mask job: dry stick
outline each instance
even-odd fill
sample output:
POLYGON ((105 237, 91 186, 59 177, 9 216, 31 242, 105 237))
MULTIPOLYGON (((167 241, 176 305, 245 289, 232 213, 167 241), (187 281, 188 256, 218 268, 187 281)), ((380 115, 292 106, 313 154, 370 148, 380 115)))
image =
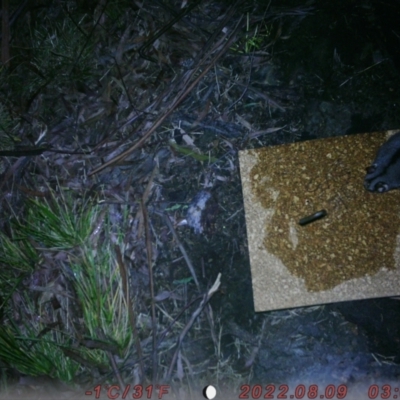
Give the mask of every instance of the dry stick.
POLYGON ((267 317, 264 317, 262 324, 261 330, 258 338, 257 345, 253 347, 250 356, 246 361, 245 366, 247 368, 249 368, 254 364, 255 360, 259 353, 261 348, 262 348, 263 340, 265 336, 267 317))
POLYGON ((187 96, 191 91, 208 72, 212 68, 215 63, 225 52, 229 47, 233 41, 237 30, 243 17, 241 16, 237 24, 233 30, 230 37, 222 48, 213 58, 210 63, 198 77, 190 84, 186 90, 183 90, 183 92, 176 100, 172 102, 172 106, 167 110, 165 114, 161 115, 154 123, 151 128, 147 131, 141 139, 132 146, 122 153, 107 162, 89 173, 88 176, 91 176, 103 170, 108 167, 113 165, 117 162, 123 160, 135 150, 143 145, 148 139, 151 135, 163 122, 178 106, 187 96))
MULTIPOLYGON (((191 83, 187 90, 179 97, 174 101, 172 103, 172 107, 177 107, 183 100, 192 90, 198 83, 215 64, 218 59, 226 52, 231 45, 235 37, 236 32, 239 27, 240 23, 244 16, 241 16, 238 21, 236 25, 230 34, 226 33, 213 47, 210 52, 211 54, 215 52, 221 43, 226 42, 223 46, 210 61, 209 65, 207 65, 205 69, 193 83, 191 83)), ((201 60, 201 61, 194 71, 195 73, 204 63, 204 59, 207 55, 201 60)), ((232 8, 229 15, 233 15, 234 9, 232 8)))
MULTIPOLYGON (((117 366, 114 356, 111 351, 106 351, 106 353, 110 361, 114 374, 117 379, 121 389, 126 387, 125 386, 125 385, 122 378, 117 366)), ((98 336, 100 340, 102 340, 106 341, 107 339, 102 329, 98 327, 97 332, 98 336)))
MULTIPOLYGON (((264 99, 267 103, 276 108, 277 108, 285 113, 286 109, 278 103, 270 98, 270 97, 263 92, 260 91, 250 85, 246 85, 239 82, 235 82, 236 85, 242 87, 247 89, 245 90, 251 91, 257 95, 258 96, 264 99)), ((225 77, 229 79, 231 79, 232 78, 228 75, 218 70, 218 74, 225 77)))
MULTIPOLYGON (((226 37, 233 38, 240 23, 242 19, 240 16, 238 23, 228 35, 226 27, 227 24, 234 14, 237 6, 241 1, 236 1, 230 8, 213 33, 208 39, 200 53, 196 57, 193 62, 196 66, 195 73, 199 68, 199 67, 204 65, 207 57, 215 52, 220 44, 228 38, 226 37), (209 50, 217 38, 221 31, 226 32, 222 38, 215 44, 211 50, 209 50), (209 52, 206 54, 207 50, 209 52)), ((215 58, 211 60, 211 67, 215 65, 216 60, 215 58)), ((217 58, 221 57, 220 56, 219 51, 217 54, 217 58)), ((225 45, 223 49, 224 52, 227 48, 225 45)))
POLYGON ((177 14, 174 18, 165 25, 148 40, 139 48, 139 55, 143 58, 147 60, 156 63, 158 61, 145 54, 145 50, 149 47, 161 36, 168 30, 176 23, 180 20, 199 4, 203 0, 195 0, 197 1, 192 1, 190 5, 177 14))
MULTIPOLYGON (((195 282, 199 292, 200 292, 200 286, 192 263, 183 245, 180 241, 176 232, 168 216, 165 212, 163 215, 166 223, 168 226, 185 260, 195 282)), ((210 326, 211 335, 214 343, 216 343, 216 340, 211 312, 207 307, 205 310, 210 326)))
MULTIPOLYGON (((221 44, 219 40, 209 52, 209 50, 217 38, 218 35, 225 29, 226 25, 229 21, 235 12, 235 8, 238 2, 236 2, 230 9, 226 14, 212 34, 204 45, 202 49, 193 61, 193 65, 196 66, 193 70, 189 70, 183 74, 181 78, 176 81, 175 88, 180 88, 185 85, 201 66, 205 64, 206 58, 211 54, 216 51, 217 47, 221 44)), ((228 34, 226 32, 221 40, 225 40, 228 34)))
MULTIPOLYGON (((163 331, 159 340, 158 341, 157 346, 157 350, 165 338, 166 335, 171 331, 172 327, 183 313, 196 302, 204 296, 201 295, 199 296, 198 296, 183 308, 178 315, 173 320, 167 328, 163 331)), ((129 366, 133 366, 139 363, 142 363, 150 357, 146 355, 147 356, 142 356, 138 359, 133 360, 129 362, 129 366)), ((90 386, 91 388, 98 385, 103 384, 101 383, 103 382, 99 381, 95 383, 96 384, 90 386)), ((81 360, 77 358, 75 359, 79 362, 84 363, 85 360, 81 361, 81 360)), ((68 350, 62 350, 67 354, 65 355, 69 355, 68 350)), ((104 378, 102 378, 102 381, 104 381, 104 378)), ((142 341, 145 342, 146 340, 142 341)), ((113 373, 115 374, 114 370, 113 373)), ((84 364, 85 365, 88 363, 84 364)))
POLYGON ((149 281, 151 300, 152 327, 153 345, 153 385, 157 384, 156 383, 157 377, 157 369, 158 365, 157 358, 157 340, 156 321, 155 306, 154 285, 152 265, 152 250, 150 234, 149 230, 147 209, 146 208, 145 203, 142 198, 141 202, 141 206, 145 231, 145 235, 147 254, 147 258, 149 274, 149 281))
MULTIPOLYGON (((172 321, 167 328, 165 328, 163 332, 161 334, 159 339, 157 343, 157 349, 159 348, 168 333, 171 332, 173 326, 178 320, 187 310, 189 308, 196 302, 200 299, 203 298, 203 295, 199 295, 186 305, 184 307, 179 313, 178 315, 174 317, 172 321)), ((142 358, 133 360, 134 361, 129 362, 129 365, 134 365, 140 362, 142 362, 148 358, 148 356, 142 356, 142 358)), ((143 340, 144 343, 147 340, 143 340)))
MULTIPOLYGON (((103 15, 104 14, 110 0, 106 0, 104 5, 97 19, 97 20, 91 30, 87 35, 87 37, 86 41, 83 45, 80 52, 76 58, 74 63, 71 69, 71 71, 73 71, 78 63, 86 48, 86 47, 89 43, 95 30, 99 24, 103 15)), ((63 9, 69 14, 68 10, 65 8, 63 9)), ((69 17, 73 22, 73 17, 72 19, 70 14, 69 17)), ((80 29, 79 25, 77 23, 76 26, 80 29)))
MULTIPOLYGON (((187 264, 190 271, 195 282, 199 292, 200 292, 200 286, 192 263, 183 245, 180 241, 176 232, 169 218, 168 214, 164 213, 163 215, 166 223, 168 226, 187 264)), ((211 312, 208 308, 205 309, 208 321, 210 325, 210 330, 212 338, 214 343, 216 343, 216 339, 214 331, 213 321, 212 317, 211 312)))
MULTIPOLYGON (((196 66, 194 69, 186 71, 180 78, 176 80, 174 86, 171 86, 169 92, 165 97, 164 102, 167 102, 168 100, 169 93, 174 92, 174 90, 178 91, 187 84, 187 83, 196 73, 200 67, 204 65, 207 57, 211 54, 216 51, 217 47, 220 45, 220 41, 207 53, 211 46, 214 42, 219 34, 223 31, 226 25, 234 14, 235 8, 238 2, 236 2, 230 9, 226 14, 212 34, 204 45, 202 49, 193 61, 193 65, 196 66)), ((221 40, 225 40, 228 34, 226 33, 221 40)), ((175 98, 180 98, 178 94, 175 98)), ((174 103, 175 100, 170 103, 175 104, 174 103)))
POLYGON ((134 122, 143 115, 147 113, 150 113, 152 109, 157 107, 159 102, 162 101, 157 98, 156 100, 143 110, 136 109, 138 110, 134 116, 128 118, 125 122, 121 123, 121 125, 117 126, 114 130, 107 134, 105 138, 100 141, 93 149, 92 152, 96 151, 100 148, 107 142, 108 138, 112 136, 116 133, 134 122))
POLYGON ((177 340, 177 344, 176 349, 174 354, 168 371, 166 381, 170 381, 173 369, 175 364, 184 338, 192 326, 195 320, 199 315, 212 296, 218 289, 220 285, 221 273, 219 273, 216 280, 213 285, 208 292, 204 296, 202 301, 199 306, 192 315, 189 321, 179 336, 177 340))
POLYGON ((144 376, 144 371, 143 354, 142 350, 138 331, 136 323, 137 323, 137 318, 136 314, 133 309, 133 305, 131 299, 130 300, 128 274, 127 270, 126 265, 123 261, 121 250, 119 246, 115 244, 115 250, 116 254, 122 281, 122 285, 125 298, 128 310, 128 315, 133 335, 134 335, 137 354, 139 359, 140 377, 140 381, 143 382, 144 376))
MULTIPOLYGON (((2 189, 2 188, 11 177, 16 174, 17 170, 21 167, 21 168, 28 164, 30 160, 28 157, 21 157, 10 167, 5 176, 0 184, 0 193, 2 189)), ((5 193, 1 198, 1 201, 6 195, 5 193)))
MULTIPOLYGON (((149 195, 150 195, 150 191, 153 185, 154 177, 155 177, 157 172, 158 172, 158 168, 156 164, 153 170, 149 179, 148 183, 144 192, 142 196, 142 201, 145 205, 148 201, 149 195)), ((141 209, 142 208, 139 208, 136 214, 135 220, 138 220, 137 237, 142 237, 143 228, 144 222, 143 213, 141 209)))
POLYGON ((205 309, 205 311, 209 325, 210 325, 210 331, 211 337, 215 347, 216 349, 218 346, 218 341, 215 332, 215 327, 213 315, 211 306, 209 304, 205 309))
POLYGON ((242 93, 238 99, 232 104, 228 107, 228 111, 241 101, 248 89, 251 80, 253 63, 254 59, 254 50, 253 50, 251 58, 251 60, 249 72, 247 82, 242 93))
POLYGON ((172 234, 186 262, 192 276, 195 282, 199 292, 200 292, 200 287, 194 268, 192 263, 183 245, 180 241, 174 228, 170 220, 168 215, 165 213, 164 214, 163 213, 164 219, 172 234))

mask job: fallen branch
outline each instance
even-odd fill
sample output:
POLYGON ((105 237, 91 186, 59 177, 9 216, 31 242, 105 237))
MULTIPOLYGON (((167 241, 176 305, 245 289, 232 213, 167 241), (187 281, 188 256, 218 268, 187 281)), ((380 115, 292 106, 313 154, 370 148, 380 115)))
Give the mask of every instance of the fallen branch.
POLYGON ((174 366, 177 361, 178 355, 180 351, 183 340, 186 335, 192 326, 194 322, 213 295, 218 289, 220 285, 221 273, 219 273, 216 280, 213 285, 209 290, 203 297, 203 299, 199 306, 195 311, 179 336, 177 340, 177 345, 167 374, 166 381, 168 382, 170 381, 174 366))

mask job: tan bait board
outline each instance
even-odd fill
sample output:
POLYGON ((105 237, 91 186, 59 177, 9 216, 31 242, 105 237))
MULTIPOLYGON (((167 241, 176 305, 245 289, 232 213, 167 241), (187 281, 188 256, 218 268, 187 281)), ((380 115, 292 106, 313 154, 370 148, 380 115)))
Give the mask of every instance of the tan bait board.
POLYGON ((252 276, 254 303, 256 312, 350 300, 400 295, 400 190, 394 190, 383 194, 371 193, 364 189, 365 168, 371 164, 379 147, 393 131, 363 134, 323 139, 240 152, 239 156, 252 276), (327 216, 304 226, 299 225, 300 219, 326 209, 327 216))

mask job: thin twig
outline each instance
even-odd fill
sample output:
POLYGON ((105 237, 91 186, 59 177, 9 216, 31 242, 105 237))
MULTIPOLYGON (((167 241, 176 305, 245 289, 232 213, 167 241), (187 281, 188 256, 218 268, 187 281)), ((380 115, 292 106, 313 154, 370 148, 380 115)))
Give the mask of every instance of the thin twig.
MULTIPOLYGON (((261 91, 255 88, 248 84, 247 89, 247 90, 251 91, 260 97, 267 101, 267 103, 276 108, 277 108, 285 113, 286 109, 278 103, 270 98, 268 95, 261 91)), ((218 70, 218 74, 224 76, 229 79, 231 79, 232 78, 228 75, 218 70)), ((236 86, 246 87, 246 85, 239 82, 235 82, 236 86)))
MULTIPOLYGON (((178 106, 188 95, 191 91, 208 72, 216 62, 227 50, 231 45, 235 37, 236 32, 243 18, 242 15, 232 32, 230 37, 222 48, 213 58, 200 74, 187 88, 183 88, 180 93, 172 103, 169 109, 155 121, 151 127, 142 137, 142 138, 125 151, 89 173, 88 176, 91 176, 118 162, 123 160, 134 151, 142 146, 154 132, 164 121, 168 117, 169 117, 178 106)), ((193 71, 197 71, 198 68, 193 71)))
POLYGON ((86 40, 82 47, 80 52, 76 58, 74 63, 71 69, 71 71, 75 69, 81 57, 90 41, 95 30, 100 22, 103 15, 108 5, 109 1, 110 0, 106 0, 106 2, 100 13, 100 14, 97 20, 91 30, 87 36, 86 40))
POLYGON ((140 47, 138 51, 140 56, 145 59, 152 62, 157 63, 157 60, 154 59, 146 54, 145 55, 145 50, 151 46, 155 41, 180 20, 199 4, 203 0, 198 0, 192 3, 186 8, 177 14, 176 14, 174 18, 165 25, 149 39, 140 47))
POLYGON ((147 257, 149 276, 149 282, 151 301, 152 328, 153 346, 153 384, 156 385, 157 375, 157 369, 158 365, 157 358, 157 330, 155 308, 154 282, 153 278, 152 259, 152 249, 150 233, 149 229, 148 216, 147 211, 144 200, 142 198, 141 202, 141 206, 145 231, 145 236, 147 253, 147 257))
POLYGON ((165 213, 163 214, 164 218, 164 219, 172 234, 185 260, 188 267, 197 287, 199 292, 200 292, 200 287, 194 268, 192 263, 183 245, 180 241, 176 232, 170 220, 168 215, 165 213))
POLYGON ((375 63, 364 69, 355 73, 352 77, 349 78, 339 85, 339 87, 341 87, 347 83, 348 81, 352 80, 355 76, 364 72, 387 60, 388 59, 384 59, 380 61, 375 63))
POLYGON ((204 296, 202 301, 199 306, 192 315, 190 319, 181 333, 178 338, 176 348, 168 371, 166 381, 170 381, 174 366, 176 362, 183 340, 186 335, 192 326, 194 322, 215 292, 217 291, 220 285, 221 274, 219 273, 216 280, 213 285, 209 290, 204 296))
MULTIPOLYGON (((106 351, 106 353, 109 359, 115 376, 119 384, 120 388, 124 388, 125 386, 124 382, 118 369, 114 356, 111 352, 112 351, 106 351)), ((98 336, 100 340, 102 340, 106 341, 107 339, 102 329, 98 327, 97 332, 98 336)))
POLYGON ((228 107, 228 111, 234 107, 237 103, 239 103, 246 93, 249 87, 249 86, 251 79, 252 71, 254 56, 254 50, 252 53, 250 66, 250 70, 248 75, 248 79, 246 84, 239 98, 232 104, 228 107))
POLYGON ((126 265, 123 261, 121 250, 119 246, 115 244, 115 250, 121 276, 124 295, 128 310, 128 316, 136 347, 136 351, 139 359, 140 377, 141 382, 143 382, 144 376, 144 371, 143 354, 141 346, 140 341, 139 333, 137 327, 137 319, 136 314, 133 309, 133 305, 130 298, 129 289, 129 283, 128 274, 127 270, 126 265))

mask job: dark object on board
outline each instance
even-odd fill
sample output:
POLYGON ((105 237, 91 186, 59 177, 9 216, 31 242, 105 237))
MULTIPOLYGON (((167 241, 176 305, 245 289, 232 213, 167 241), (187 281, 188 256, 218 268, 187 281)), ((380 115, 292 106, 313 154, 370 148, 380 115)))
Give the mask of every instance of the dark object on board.
POLYGON ((400 187, 400 131, 389 138, 379 149, 372 165, 366 169, 367 173, 364 180, 364 186, 368 191, 382 193, 395 189, 400 187))
POLYGON ((306 225, 322 218, 326 216, 327 214, 326 210, 321 210, 309 216, 303 217, 305 218, 300 219, 299 224, 302 226, 306 225))

